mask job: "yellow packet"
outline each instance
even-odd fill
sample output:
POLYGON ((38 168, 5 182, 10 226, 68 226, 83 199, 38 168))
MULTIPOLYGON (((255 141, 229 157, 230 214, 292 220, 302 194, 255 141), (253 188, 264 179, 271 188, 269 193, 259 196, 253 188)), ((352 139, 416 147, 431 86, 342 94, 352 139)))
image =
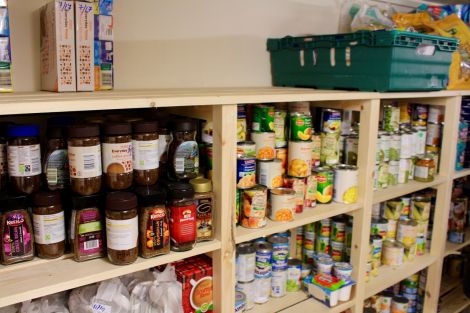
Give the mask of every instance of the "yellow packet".
POLYGON ((432 32, 433 28, 429 25, 434 21, 428 13, 423 11, 424 12, 412 13, 397 13, 391 18, 396 25, 397 29, 404 30, 411 28, 421 33, 427 33, 432 32))

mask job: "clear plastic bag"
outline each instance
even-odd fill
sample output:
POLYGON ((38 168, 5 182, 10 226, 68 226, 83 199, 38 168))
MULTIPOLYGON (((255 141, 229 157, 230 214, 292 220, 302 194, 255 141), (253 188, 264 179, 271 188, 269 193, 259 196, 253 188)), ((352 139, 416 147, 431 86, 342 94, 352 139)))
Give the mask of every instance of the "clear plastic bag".
POLYGON ((175 267, 168 265, 163 272, 154 272, 156 280, 150 288, 149 293, 150 304, 157 310, 153 312, 164 313, 183 313, 182 304, 182 287, 181 283, 177 281, 175 270, 175 267))
POLYGON ((129 292, 120 279, 114 278, 100 283, 95 297, 92 298, 91 305, 93 312, 112 313, 130 313, 130 307, 129 292))
POLYGON ((392 21, 392 17, 395 13, 394 9, 389 5, 372 5, 365 2, 360 5, 359 11, 355 15, 351 23, 351 29, 353 32, 361 30, 390 30, 394 28, 394 22, 392 21))
POLYGON ((98 288, 98 284, 94 284, 74 289, 70 294, 68 303, 69 309, 71 313, 93 313, 91 305, 91 299, 94 298, 97 292, 98 288))
POLYGON ((58 294, 49 295, 39 299, 33 300, 24 301, 20 312, 23 313, 70 313, 66 306, 66 298, 65 293, 56 293, 58 294))

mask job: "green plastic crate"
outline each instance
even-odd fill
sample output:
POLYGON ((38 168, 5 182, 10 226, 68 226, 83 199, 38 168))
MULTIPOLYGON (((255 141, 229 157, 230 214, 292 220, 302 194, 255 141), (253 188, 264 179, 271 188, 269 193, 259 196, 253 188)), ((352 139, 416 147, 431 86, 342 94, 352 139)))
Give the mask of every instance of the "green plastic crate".
POLYGON ((267 48, 271 55, 271 63, 273 82, 274 86, 309 87, 324 89, 339 89, 369 91, 424 91, 445 89, 447 85, 449 69, 452 58, 452 53, 458 49, 458 39, 399 31, 361 31, 354 33, 331 35, 292 37, 287 37, 280 39, 268 39, 267 48))

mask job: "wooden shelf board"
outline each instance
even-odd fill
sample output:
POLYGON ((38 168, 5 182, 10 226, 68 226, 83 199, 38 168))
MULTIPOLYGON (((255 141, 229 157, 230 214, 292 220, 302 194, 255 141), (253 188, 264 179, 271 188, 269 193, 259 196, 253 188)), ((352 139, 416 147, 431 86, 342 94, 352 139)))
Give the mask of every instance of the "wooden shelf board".
POLYGON ((470 299, 465 296, 463 292, 463 286, 459 286, 449 293, 442 298, 442 302, 440 306, 441 308, 440 313, 459 313, 470 305, 470 299))
POLYGON ((27 268, 27 270, 0 272, 0 286, 4 286, 0 291, 0 307, 5 306, 55 293, 127 274, 176 261, 185 258, 214 251, 220 249, 221 245, 219 241, 215 241, 199 243, 192 250, 184 252, 171 252, 168 254, 148 259, 139 258, 136 262, 130 265, 120 266, 111 264, 106 258, 102 258, 83 262, 76 262, 72 259, 51 260, 47 262, 36 262, 36 265, 27 268))
POLYGON ((378 203, 382 202, 405 195, 421 190, 428 188, 433 187, 442 183, 446 182, 446 178, 442 176, 438 176, 431 182, 425 182, 411 181, 405 184, 399 184, 395 186, 389 186, 388 188, 375 191, 374 190, 373 203, 378 203))
POLYGON ((465 236, 466 240, 464 242, 460 244, 448 242, 446 242, 446 247, 444 257, 454 253, 470 244, 470 228, 467 228, 465 231, 465 236))
POLYGON ((341 214, 349 213, 362 207, 361 203, 350 204, 334 203, 329 204, 317 204, 317 206, 311 209, 306 209, 301 213, 295 215, 295 220, 290 222, 277 222, 267 219, 267 224, 265 227, 258 229, 250 229, 239 226, 236 229, 236 234, 235 239, 236 243, 240 243, 276 233, 281 232, 314 222, 341 214))
POLYGON ((338 305, 332 308, 329 308, 322 303, 317 300, 313 298, 309 298, 299 303, 278 312, 281 313, 295 313, 304 312, 327 313, 339 313, 350 308, 354 305, 354 300, 339 303, 338 305))
POLYGON ((370 297, 393 285, 425 268, 429 266, 437 260, 437 257, 429 254, 425 254, 427 255, 416 257, 412 262, 404 262, 404 264, 400 266, 381 266, 378 270, 378 277, 371 277, 369 282, 365 286, 365 299, 370 297))
POLYGON ((463 282, 461 279, 457 278, 452 278, 446 275, 443 275, 441 280, 440 295, 441 296, 445 295, 459 285, 463 283, 463 282))
POLYGON ((458 170, 460 171, 455 171, 453 178, 455 179, 463 177, 468 176, 470 175, 470 169, 466 168, 468 169, 458 170))

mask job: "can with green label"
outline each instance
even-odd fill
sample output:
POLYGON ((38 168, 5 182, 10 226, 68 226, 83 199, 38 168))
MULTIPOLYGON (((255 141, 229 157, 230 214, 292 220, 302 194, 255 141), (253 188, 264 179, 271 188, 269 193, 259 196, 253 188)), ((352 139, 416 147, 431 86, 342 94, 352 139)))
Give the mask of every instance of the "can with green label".
POLYGON ((313 132, 312 127, 312 120, 311 116, 304 113, 295 112, 290 114, 290 140, 295 141, 311 141, 311 136, 313 132))
POLYGON ((274 132, 274 110, 275 112, 274 106, 270 105, 259 104, 254 106, 253 110, 252 131, 257 132, 274 132))
POLYGON ((315 173, 317 180, 317 194, 316 198, 318 203, 326 204, 331 202, 333 198, 334 171, 327 167, 320 167, 316 169, 315 173))

